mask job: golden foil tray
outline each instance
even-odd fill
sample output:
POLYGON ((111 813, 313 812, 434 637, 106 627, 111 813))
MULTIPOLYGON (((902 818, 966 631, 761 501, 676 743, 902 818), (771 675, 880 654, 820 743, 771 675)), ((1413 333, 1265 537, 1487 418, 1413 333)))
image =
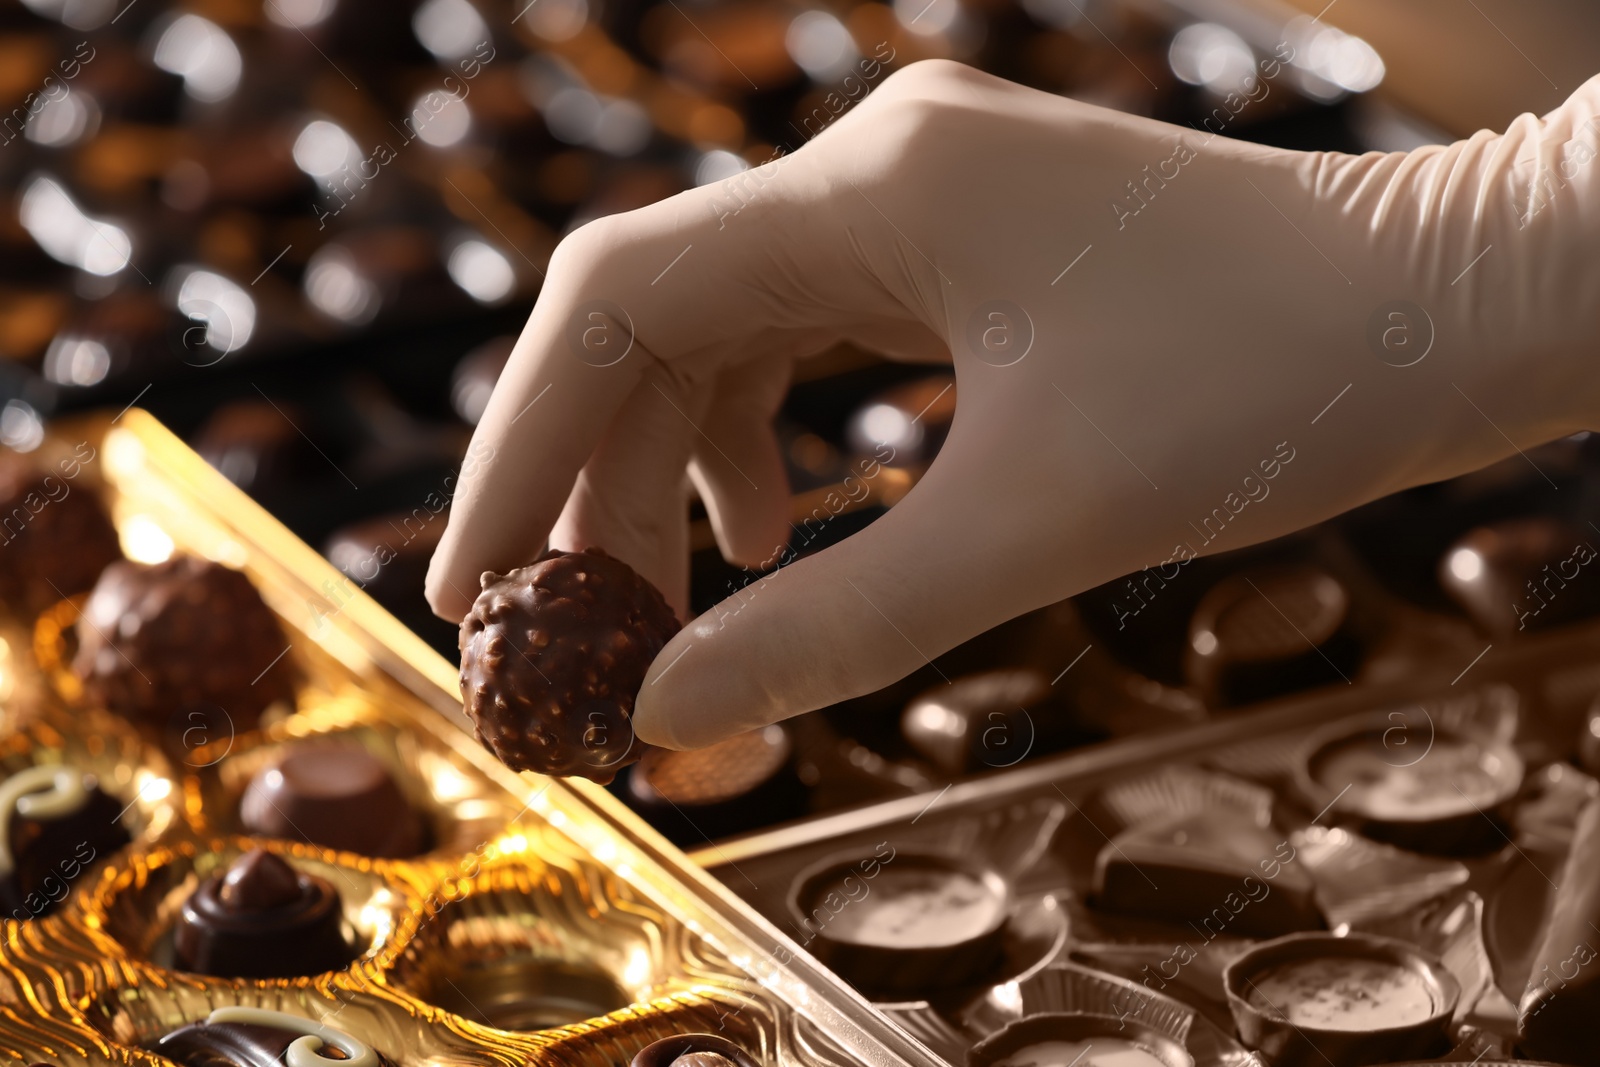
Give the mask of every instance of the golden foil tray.
POLYGON ((85 441, 96 453, 80 477, 104 493, 130 558, 153 562, 179 549, 244 569, 282 620, 305 678, 296 708, 268 715, 254 732, 185 735, 180 750, 163 759, 126 724, 77 705, 80 695, 65 669, 77 606, 67 601, 39 619, 0 625, 0 768, 66 759, 93 767, 111 793, 128 802, 133 845, 80 877, 55 913, 23 921, 6 918, 0 950, 0 1063, 157 1065, 168 1063, 140 1047, 222 1006, 261 1006, 330 1021, 404 1067, 460 1065, 622 1065, 651 1040, 681 1032, 714 1031, 739 1042, 765 1064, 938 1065, 939 1061, 597 785, 512 773, 473 741, 460 704, 456 670, 144 412, 130 409, 117 417, 58 424, 40 454, 45 462, 85 441), (349 931, 363 954, 348 969, 311 978, 254 981, 203 977, 171 969, 171 920, 199 880, 260 840, 240 836, 236 803, 251 773, 287 741, 329 734, 362 743, 388 763, 434 830, 432 851, 413 860, 376 860, 284 841, 265 844, 339 887, 349 931))

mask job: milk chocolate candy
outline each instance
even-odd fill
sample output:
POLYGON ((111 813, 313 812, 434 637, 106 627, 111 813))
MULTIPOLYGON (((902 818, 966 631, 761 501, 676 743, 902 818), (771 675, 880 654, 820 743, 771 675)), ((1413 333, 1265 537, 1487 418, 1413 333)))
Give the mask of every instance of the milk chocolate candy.
POLYGON ((1212 706, 1233 706, 1264 700, 1305 688, 1346 681, 1354 676, 1361 649, 1349 626, 1350 597, 1341 582, 1323 570, 1306 564, 1255 568, 1223 579, 1202 598, 1190 623, 1187 674, 1212 706))
POLYGON ((340 898, 330 881, 298 870, 281 857, 259 848, 243 854, 226 869, 207 877, 184 903, 174 933, 175 962, 181 970, 221 977, 274 978, 313 975, 345 967, 356 955, 344 934, 340 898))
POLYGON ((1571 848, 1560 876, 1526 988, 1519 1005, 1518 1048, 1523 1055, 1586 1067, 1600 1066, 1600 1041, 1596 1041, 1596 1020, 1600 1018, 1600 922, 1600 800, 1591 800, 1579 815, 1571 848))
POLYGON ((792 766, 793 745, 783 727, 775 725, 743 733, 702 749, 679 751, 650 749, 628 775, 627 801, 675 844, 699 843, 803 815, 806 794, 792 766))
POLYGON ((1294 863, 1295 850, 1280 836, 1246 822, 1230 811, 1201 811, 1151 825, 1131 827, 1104 845, 1096 861, 1094 900, 1098 908, 1193 925, 1206 935, 1268 937, 1324 927, 1309 873, 1294 863))
POLYGON ((38 765, 14 774, 0 782, 0 825, 5 833, 0 839, 0 901, 5 917, 24 920, 47 914, 64 899, 74 880, 88 867, 129 843, 131 837, 120 821, 125 806, 99 788, 94 777, 67 766, 38 765))
POLYGON ((179 554, 157 565, 118 561, 102 573, 78 623, 79 650, 72 665, 90 695, 118 714, 144 723, 167 724, 191 708, 239 731, 253 728, 267 705, 293 697, 293 673, 286 654, 289 644, 278 621, 244 573, 201 558, 179 554))
POLYGON ((384 764, 359 744, 332 740, 297 742, 251 779, 239 805, 241 822, 251 833, 294 840, 379 858, 402 858, 414 855, 423 848, 427 837, 422 817, 410 805, 384 764))
POLYGON ((1439 565, 1439 582, 1485 632, 1494 637, 1507 637, 1562 625, 1600 612, 1600 567, 1594 567, 1600 536, 1589 529, 1547 516, 1502 522, 1472 530, 1447 550, 1439 565))
POLYGON ((481 578, 482 590, 460 628, 462 696, 480 742, 512 770, 559 775, 580 775, 608 783, 621 767, 641 757, 644 746, 634 738, 630 720, 635 698, 653 658, 681 626, 661 594, 627 565, 593 548, 577 552, 552 551, 534 564, 503 575, 487 572, 481 578))
POLYGON ((79 475, 84 461, 75 456, 62 462, 60 469, 42 469, 26 458, 8 452, 0 460, 0 599, 15 612, 33 615, 60 600, 89 590, 105 567, 122 557, 117 534, 101 502, 85 482, 67 474, 79 475))
POLYGON ((215 1010, 203 1021, 187 1025, 160 1038, 149 1049, 184 1067, 306 1067, 314 1064, 337 1063, 344 1067, 391 1067, 392 1062, 361 1041, 331 1025, 280 1012, 250 1007, 231 1007, 215 1010))

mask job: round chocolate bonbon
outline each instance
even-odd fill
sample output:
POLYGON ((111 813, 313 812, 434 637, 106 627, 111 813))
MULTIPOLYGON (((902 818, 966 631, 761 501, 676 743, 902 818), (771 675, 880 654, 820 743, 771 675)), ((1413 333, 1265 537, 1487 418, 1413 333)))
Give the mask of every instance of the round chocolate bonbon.
POLYGON ((1350 596, 1342 583, 1322 569, 1308 564, 1263 566, 1227 577, 1207 592, 1196 609, 1189 628, 1188 673, 1207 701, 1216 706, 1233 706, 1264 700, 1300 689, 1351 680, 1359 663, 1360 647, 1352 631, 1350 596))
POLYGON ((94 777, 69 766, 41 765, 22 770, 0 782, 0 904, 7 917, 24 920, 48 913, 64 898, 74 879, 89 865, 129 843, 131 837, 120 821, 124 806, 99 788, 94 777))
POLYGON ((273 978, 308 976, 342 968, 356 956, 343 931, 343 918, 339 894, 327 880, 298 870, 281 857, 259 848, 239 856, 228 868, 210 875, 183 904, 173 939, 176 965, 183 970, 222 977, 273 978))
POLYGON ((74 482, 68 472, 78 473, 84 461, 76 458, 61 461, 59 473, 42 470, 30 461, 9 453, 0 462, 0 601, 18 611, 35 614, 57 601, 87 591, 105 567, 122 557, 118 537, 101 501, 86 486, 74 482))
POLYGON ((252 778, 240 801, 240 821, 250 833, 286 839, 383 858, 403 858, 417 854, 426 842, 425 826, 381 761, 358 743, 319 739, 293 744, 252 778))
POLYGON ((190 709, 220 710, 234 729, 252 729, 267 706, 293 697, 293 674, 286 655, 289 644, 278 621, 244 573, 196 556, 180 555, 150 566, 123 560, 104 570, 78 623, 79 650, 73 664, 89 694, 111 710, 135 721, 166 723, 190 709))
POLYGON ((482 590, 460 628, 462 696, 480 742, 511 769, 558 775, 580 775, 606 783, 620 767, 642 755, 643 746, 635 742, 630 720, 634 702, 652 660, 681 626, 659 591, 621 561, 593 548, 578 552, 553 551, 535 563, 503 575, 487 572, 481 578, 482 590))
POLYGON ((341 1067, 389 1067, 391 1061, 360 1040, 329 1025, 286 1013, 258 1008, 239 1006, 216 1009, 204 1021, 186 1025, 160 1038, 149 1048, 184 1067, 325 1067, 336 1062, 341 1067), (338 1052, 338 1058, 324 1054, 329 1048, 338 1052))

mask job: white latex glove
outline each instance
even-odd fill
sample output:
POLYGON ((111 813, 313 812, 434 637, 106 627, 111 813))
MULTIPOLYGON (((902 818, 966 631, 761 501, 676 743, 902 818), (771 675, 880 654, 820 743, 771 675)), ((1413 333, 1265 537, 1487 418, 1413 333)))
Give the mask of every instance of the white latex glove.
MULTIPOLYGON (((426 594, 440 616, 460 619, 477 593, 479 572, 526 564, 548 537, 555 548, 600 545, 646 574, 682 612, 687 598, 685 468, 708 506, 723 554, 744 566, 774 559, 788 538, 787 489, 770 425, 792 362, 844 337, 898 358, 954 362, 959 407, 949 439, 920 485, 869 529, 746 588, 740 601, 692 621, 660 654, 636 703, 637 735, 655 745, 690 748, 879 688, 991 625, 1143 567, 1263 541, 1402 488, 1455 475, 1590 425, 1600 384, 1600 79, 1591 80, 1555 112, 1447 146, 1356 156, 1276 150, 1106 110, 1010 84, 953 63, 928 61, 896 73, 806 147, 761 170, 582 227, 557 248, 544 289, 480 424, 445 536, 430 569, 426 594)), ((1269 59, 1249 95, 1284 91, 1269 59)))

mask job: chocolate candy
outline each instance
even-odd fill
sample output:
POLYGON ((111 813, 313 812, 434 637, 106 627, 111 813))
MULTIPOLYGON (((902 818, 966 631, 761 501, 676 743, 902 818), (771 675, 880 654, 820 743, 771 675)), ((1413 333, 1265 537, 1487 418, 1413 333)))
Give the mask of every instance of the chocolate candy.
POLYGON ((307 425, 307 415, 291 405, 286 409, 264 400, 249 399, 225 404, 215 410, 195 434, 194 448, 203 458, 236 485, 260 498, 304 490, 304 484, 328 469, 326 462, 296 427, 307 425))
POLYGON ((1439 582, 1485 632, 1494 637, 1506 637, 1568 623, 1600 611, 1600 577, 1593 573, 1599 539, 1592 530, 1544 517, 1504 522, 1472 530, 1447 550, 1439 565, 1439 582))
POLYGON ((473 720, 478 741, 512 770, 587 777, 608 783, 620 767, 644 754, 630 724, 634 701, 652 660, 681 626, 661 594, 625 564, 592 547, 579 552, 551 551, 534 564, 500 575, 488 571, 481 577, 481 592, 460 628, 461 686, 466 711, 473 720))
POLYGON ((715 1034, 681 1034, 657 1040, 641 1049, 631 1061, 630 1067, 759 1067, 758 1062, 740 1046, 728 1039, 715 1034))
POLYGON ((875 999, 913 999, 932 990, 949 990, 981 981, 1004 956, 1005 934, 1013 900, 1010 884, 995 868, 976 858, 933 850, 898 850, 883 841, 870 856, 854 850, 821 860, 794 876, 785 900, 792 928, 805 934, 801 944, 834 971, 875 999))
POLYGON ((1012 766, 1029 754, 1046 752, 1057 745, 1036 746, 1042 735, 1054 742, 1066 713, 1064 708, 1048 708, 1052 693, 1050 681, 1041 671, 1029 668, 1006 668, 963 676, 925 692, 905 707, 900 729, 911 747, 947 774, 962 775, 984 767, 999 768, 1012 766))
POLYGON ((95 778, 68 766, 35 766, 12 775, 0 783, 0 905, 8 917, 24 920, 48 913, 65 897, 72 882, 89 865, 129 843, 131 837, 120 821, 124 805, 98 788, 95 778))
POLYGON ((402 858, 414 855, 423 848, 426 836, 422 818, 410 805, 383 763, 359 744, 335 741, 310 741, 291 745, 279 758, 254 776, 245 790, 240 807, 241 822, 249 832, 279 838, 301 840, 324 847, 384 858, 402 858))
POLYGON ((1245 821, 1241 812, 1223 809, 1193 813, 1151 825, 1133 827, 1117 835, 1102 848, 1096 861, 1094 904, 1107 910, 1190 924, 1208 939, 1223 934, 1231 936, 1272 937, 1295 931, 1320 929, 1325 925, 1314 898, 1314 887, 1308 872, 1294 862, 1296 851, 1282 837, 1245 821))
POLYGON ((221 977, 272 978, 313 975, 345 967, 356 955, 341 929, 343 920, 339 894, 327 880, 295 869, 285 860, 260 848, 241 855, 225 870, 209 876, 184 903, 174 933, 175 962, 179 969, 221 977))
POLYGON ((343 1031, 296 1015, 250 1007, 231 1007, 214 1010, 203 1022, 189 1024, 158 1039, 149 1049, 184 1067, 319 1067, 336 1062, 343 1067, 390 1067, 392 1061, 343 1031), (329 1049, 338 1050, 338 1059, 326 1054, 329 1049))
POLYGON ((1594 925, 1600 922, 1600 800, 1591 800, 1579 815, 1573 841, 1555 891, 1526 989, 1519 1004, 1519 1052, 1527 1056, 1590 1067, 1600 1064, 1600 1045, 1595 1042, 1594 1021, 1600 1014, 1600 959, 1594 925))
POLYGON ((688 751, 648 750, 628 776, 627 791, 628 802, 674 843, 702 842, 797 817, 804 812, 805 792, 791 765, 793 746, 783 727, 770 726, 740 734, 706 748, 688 751))
POLYGON ((77 627, 79 650, 73 665, 91 695, 117 714, 149 723, 166 723, 190 709, 220 710, 234 729, 253 729, 266 706, 293 697, 293 674, 285 654, 289 646, 280 624, 245 575, 220 564, 192 556, 180 555, 151 566, 125 561, 108 566, 95 587, 77 627))
POLYGON ((17 612, 33 614, 66 597, 87 591, 105 566, 122 557, 117 536, 102 504, 88 486, 74 480, 84 463, 93 458, 93 450, 84 444, 74 456, 61 462, 59 471, 42 470, 29 461, 9 452, 0 463, 0 600, 17 612))
POLYGON ((1204 595, 1190 623, 1187 674, 1213 706, 1231 706, 1264 700, 1300 689, 1348 680, 1353 678, 1361 649, 1349 629, 1349 596, 1342 584, 1323 570, 1306 564, 1256 568, 1224 579, 1204 595))

